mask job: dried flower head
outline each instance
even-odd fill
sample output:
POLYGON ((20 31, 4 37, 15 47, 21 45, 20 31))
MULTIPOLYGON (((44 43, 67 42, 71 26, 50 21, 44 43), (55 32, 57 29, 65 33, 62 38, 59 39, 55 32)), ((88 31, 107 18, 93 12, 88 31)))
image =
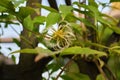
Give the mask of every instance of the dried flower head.
POLYGON ((70 46, 71 45, 73 40, 75 40, 75 36, 71 28, 68 24, 63 24, 65 25, 59 25, 57 30, 54 28, 52 28, 52 34, 50 35, 51 34, 46 35, 49 37, 49 41, 51 45, 55 50, 59 50, 70 46))

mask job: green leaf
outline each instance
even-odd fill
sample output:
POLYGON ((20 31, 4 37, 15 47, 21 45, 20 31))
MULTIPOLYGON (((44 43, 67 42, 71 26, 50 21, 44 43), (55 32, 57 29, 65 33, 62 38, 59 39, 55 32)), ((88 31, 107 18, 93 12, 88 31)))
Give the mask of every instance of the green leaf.
POLYGON ((93 0, 89 0, 89 5, 91 5, 97 8, 98 8, 98 7, 97 3, 93 0))
POLYGON ((46 17, 42 16, 38 16, 33 19, 33 23, 38 23, 43 24, 43 22, 45 22, 46 17))
POLYGON ((120 2, 120 0, 110 0, 110 4, 112 2, 120 2))
POLYGON ((0 7, 0 12, 5 12, 7 9, 1 6, 0 7))
POLYGON ((99 74, 96 79, 97 80, 106 80, 102 74, 99 74))
POLYGON ((21 49, 23 50, 18 50, 11 53, 12 54, 17 53, 21 53, 34 54, 38 54, 37 51, 38 50, 32 49, 21 49))
POLYGON ((9 0, 12 1, 14 3, 15 7, 17 7, 21 4, 22 4, 27 0, 9 0))
POLYGON ((104 56, 108 56, 107 55, 105 52, 99 51, 93 49, 87 48, 82 48, 78 46, 74 46, 76 47, 71 47, 64 49, 61 53, 61 55, 67 55, 74 54, 78 54, 91 55, 98 55, 98 57, 104 56))
POLYGON ((43 8, 47 10, 53 12, 57 12, 55 13, 59 12, 55 9, 44 5, 42 5, 38 3, 35 3, 37 4, 33 4, 40 8, 43 8))
POLYGON ((60 58, 58 58, 54 60, 53 59, 52 63, 48 64, 47 67, 50 71, 50 75, 51 74, 57 71, 62 67, 65 65, 63 65, 64 61, 64 60, 60 58))
POLYGON ((114 50, 111 50, 114 52, 120 54, 120 50, 116 50, 118 49, 114 50))
POLYGON ((94 13, 93 16, 94 14, 98 15, 100 13, 98 9, 95 5, 91 5, 81 4, 77 2, 72 3, 75 4, 78 6, 88 10, 94 13))
POLYGON ((89 21, 86 19, 82 18, 78 18, 74 16, 72 17, 82 22, 87 26, 92 28, 96 31, 97 30, 93 24, 89 21))
POLYGON ((109 49, 120 49, 120 46, 114 46, 109 49))
POLYGON ((96 43, 93 43, 89 41, 88 40, 87 44, 100 48, 103 48, 108 49, 108 47, 104 45, 96 43))
POLYGON ((120 28, 116 26, 112 26, 110 27, 115 33, 120 34, 120 28))
POLYGON ((31 16, 30 15, 24 19, 23 23, 24 27, 28 29, 29 30, 33 31, 34 27, 33 22, 31 19, 31 16))
MULTIPOLYGON (((76 73, 75 76, 79 78, 77 79, 74 80, 90 80, 89 76, 81 73, 76 73)), ((73 79, 74 79, 74 78, 73 77, 73 79)))
POLYGON ((68 21, 69 22, 74 22, 75 24, 76 20, 76 19, 71 16, 75 15, 72 13, 68 14, 67 14, 64 20, 68 21))
POLYGON ((46 27, 49 27, 56 23, 60 21, 61 17, 59 13, 52 12, 50 13, 49 13, 46 19, 46 27))
POLYGON ((0 0, 0 6, 1 6, 7 9, 9 12, 14 13, 15 11, 15 9, 13 3, 9 0, 0 0))
POLYGON ((70 23, 71 26, 76 33, 78 33, 82 32, 82 26, 81 28, 80 24, 74 23, 70 23))
MULTIPOLYGON (((90 80, 89 76, 86 75, 81 73, 73 73, 71 72, 66 75, 67 76, 69 77, 66 77, 71 79, 69 80, 90 80)), ((65 77, 66 76, 64 76, 64 77, 65 77)))
POLYGON ((54 53, 48 49, 44 49, 40 47, 36 47, 35 50, 36 50, 38 54, 39 55, 35 57, 35 62, 36 62, 43 58, 43 57, 47 57, 53 55, 52 53, 54 53))
POLYGON ((17 45, 18 46, 20 47, 20 41, 18 39, 14 38, 13 39, 13 43, 14 41, 17 45))
POLYGON ((25 19, 23 18, 25 18, 29 15, 35 12, 33 8, 29 7, 20 7, 19 10, 20 11, 16 14, 19 16, 17 16, 21 21, 25 19))
POLYGON ((60 11, 61 14, 62 12, 62 17, 63 19, 69 14, 72 12, 73 8, 72 6, 60 5, 59 9, 60 11))
POLYGON ((44 49, 40 47, 36 47, 35 50, 37 50, 38 55, 39 54, 43 53, 44 54, 52 55, 53 52, 52 51, 48 49, 44 49))
POLYGON ((74 80, 71 78, 67 75, 61 75, 63 76, 59 76, 64 80, 74 80))
POLYGON ((16 58, 13 54, 11 57, 14 62, 15 64, 16 62, 16 58))
POLYGON ((40 47, 36 47, 35 49, 28 49, 30 48, 18 50, 11 53, 11 54, 16 53, 21 53, 34 54, 40 54, 53 55, 52 53, 54 53, 48 49, 44 49, 40 47))

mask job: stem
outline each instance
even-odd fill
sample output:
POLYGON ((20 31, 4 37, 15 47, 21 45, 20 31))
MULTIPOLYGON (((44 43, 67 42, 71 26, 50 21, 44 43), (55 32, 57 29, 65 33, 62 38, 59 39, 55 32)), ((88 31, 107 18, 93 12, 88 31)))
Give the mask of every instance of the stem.
POLYGON ((109 71, 113 78, 113 80, 116 80, 116 77, 110 69, 106 64, 104 64, 105 68, 109 71))
POLYGON ((99 71, 103 76, 105 79, 105 80, 109 80, 103 70, 100 66, 97 60, 96 59, 92 61, 96 62, 95 63, 99 71))
POLYGON ((74 58, 77 56, 75 54, 66 64, 63 68, 63 70, 62 68, 60 72, 55 79, 55 80, 59 80, 58 79, 63 72, 64 70, 65 72, 65 67, 66 69, 68 65, 69 66, 74 58))

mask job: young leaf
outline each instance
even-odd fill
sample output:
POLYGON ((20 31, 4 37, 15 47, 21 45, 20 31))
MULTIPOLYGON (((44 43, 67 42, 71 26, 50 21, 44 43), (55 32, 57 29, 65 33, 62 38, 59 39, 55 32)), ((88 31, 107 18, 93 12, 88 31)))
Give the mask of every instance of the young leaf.
POLYGON ((72 12, 73 8, 72 6, 60 5, 59 9, 60 11, 61 14, 62 12, 62 17, 63 19, 69 14, 72 12))
POLYGON ((105 52, 95 50, 88 48, 82 48, 78 46, 74 46, 76 47, 71 47, 64 49, 61 53, 61 55, 67 55, 74 54, 78 54, 91 55, 98 55, 98 57, 105 56, 107 56, 105 52))
POLYGON ((59 13, 52 12, 50 13, 49 13, 46 19, 46 27, 49 27, 58 22, 59 22, 61 17, 59 13))

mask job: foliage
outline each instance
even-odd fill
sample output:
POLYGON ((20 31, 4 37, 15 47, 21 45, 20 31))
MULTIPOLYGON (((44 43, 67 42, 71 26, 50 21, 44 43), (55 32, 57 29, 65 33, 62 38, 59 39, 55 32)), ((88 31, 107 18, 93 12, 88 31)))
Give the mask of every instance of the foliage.
MULTIPOLYGON (((89 76, 76 71, 76 70, 79 71, 77 64, 73 61, 79 57, 89 62, 95 62, 97 66, 100 73, 97 77, 96 80, 104 80, 106 79, 110 80, 110 76, 106 76, 112 73, 106 73, 104 72, 102 67, 106 65, 108 65, 100 58, 105 57, 110 61, 111 60, 107 57, 110 57, 114 55, 120 55, 120 45, 119 41, 117 42, 113 41, 112 43, 110 40, 110 35, 111 37, 113 33, 120 35, 120 31, 119 27, 116 26, 118 22, 114 20, 114 19, 107 15, 102 13, 98 10, 98 6, 99 6, 95 1, 91 0, 89 1, 89 5, 84 4, 77 2, 72 3, 78 7, 76 7, 63 5, 60 5, 59 10, 60 11, 56 11, 56 10, 46 6, 39 4, 33 4, 41 8, 43 8, 50 11, 50 13, 46 16, 37 16, 33 19, 31 18, 31 14, 35 13, 35 9, 30 7, 19 7, 19 11, 16 11, 15 8, 16 5, 12 1, 6 0, 1 0, 0 3, 0 11, 1 13, 0 18, 1 22, 5 22, 6 24, 9 20, 11 24, 15 24, 12 20, 14 19, 19 21, 23 26, 25 28, 32 34, 35 34, 40 42, 41 43, 46 47, 46 49, 40 48, 42 47, 37 47, 34 49, 24 49, 13 52, 14 53, 20 52, 21 53, 27 53, 27 54, 31 53, 38 54, 38 55, 35 59, 35 61, 38 61, 44 57, 48 57, 49 56, 53 58, 53 60, 48 64, 46 66, 48 70, 44 70, 49 73, 49 78, 55 78, 55 80, 56 80, 60 77, 65 80, 74 80, 72 79, 79 80, 90 80, 89 76), (43 24, 46 23, 46 26, 42 33, 37 33, 35 29, 35 24, 41 25, 45 25, 43 24), (73 13, 76 12, 80 15, 81 14, 87 16, 88 18, 83 17, 74 15, 76 14, 73 13), (52 77, 53 73, 60 70, 60 74, 58 71, 57 77, 52 77), (65 56, 72 56, 71 58, 67 58, 68 61, 65 60, 67 59, 63 57, 65 56), (67 70, 70 66, 70 70, 67 71, 67 70), (73 66, 74 67, 76 67, 75 72, 73 66), (56 28, 54 25, 57 24, 56 28), (8 14, 6 16, 5 12, 6 13, 8 14), (80 24, 84 24, 85 25, 80 25, 80 24), (96 63, 99 62, 99 64, 96 63)), ((112 0, 109 2, 120 1, 118 0, 112 0)), ((30 41, 26 40, 28 43, 32 43, 30 41)), ((119 80, 119 77, 117 77, 116 80, 119 80)), ((112 75, 117 74, 113 71, 114 72, 112 75)), ((120 64, 120 62, 117 62, 117 64, 120 64)), ((117 73, 119 76, 118 72, 117 73)))

